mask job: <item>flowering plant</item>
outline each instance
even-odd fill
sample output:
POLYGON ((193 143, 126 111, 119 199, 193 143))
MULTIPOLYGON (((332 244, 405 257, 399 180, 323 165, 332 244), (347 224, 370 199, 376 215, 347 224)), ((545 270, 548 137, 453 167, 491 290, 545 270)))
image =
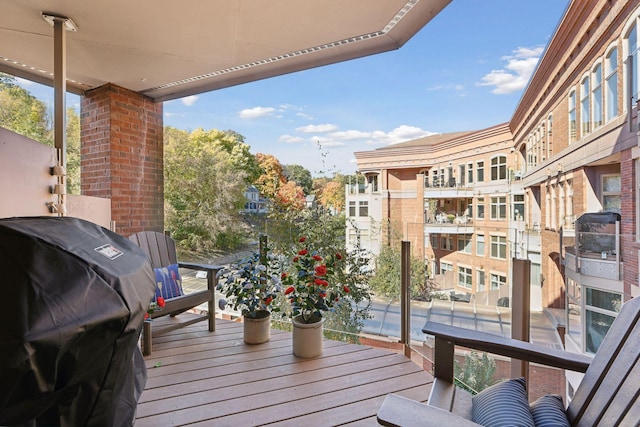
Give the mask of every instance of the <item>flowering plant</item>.
MULTIPOLYGON (((231 265, 231 269, 224 269, 219 272, 219 279, 218 288, 223 291, 227 298, 233 298, 231 302, 234 310, 241 309, 244 316, 256 318, 259 311, 280 311, 272 303, 282 288, 278 275, 269 275, 268 260, 263 263, 260 258, 260 254, 256 252, 240 261, 231 265)), ((226 299, 219 303, 223 307, 227 304, 226 299)))
POLYGON ((164 307, 165 307, 165 299, 162 297, 157 297, 156 301, 151 301, 144 318, 146 320, 157 310, 159 310, 164 307))
POLYGON ((343 297, 350 292, 348 286, 337 283, 333 276, 342 266, 342 255, 339 253, 323 256, 316 250, 312 246, 305 237, 300 237, 296 255, 292 259, 291 271, 282 273, 281 278, 285 296, 291 304, 292 308, 291 317, 300 316, 305 323, 311 323, 319 320, 322 316, 322 312, 331 310, 337 304, 341 303, 343 297))

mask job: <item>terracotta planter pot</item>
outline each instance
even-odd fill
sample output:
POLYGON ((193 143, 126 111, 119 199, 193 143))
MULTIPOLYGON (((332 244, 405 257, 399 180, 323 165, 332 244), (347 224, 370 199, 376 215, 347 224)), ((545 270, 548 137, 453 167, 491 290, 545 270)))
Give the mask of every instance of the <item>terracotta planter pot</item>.
POLYGON ((270 340, 270 325, 271 313, 268 311, 261 311, 254 312, 255 316, 243 316, 244 332, 244 342, 251 345, 264 343, 270 340))
POLYGON ((311 323, 304 323, 301 316, 297 316, 292 319, 293 329, 293 355, 303 358, 313 358, 321 355, 323 348, 323 328, 324 318, 314 318, 311 323))

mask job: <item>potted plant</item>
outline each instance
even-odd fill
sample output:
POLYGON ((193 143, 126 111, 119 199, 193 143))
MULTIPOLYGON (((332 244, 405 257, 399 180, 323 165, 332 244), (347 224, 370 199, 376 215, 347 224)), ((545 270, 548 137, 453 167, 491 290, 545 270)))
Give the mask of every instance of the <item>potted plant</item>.
POLYGON ((293 326, 293 352, 296 356, 309 358, 319 356, 322 352, 323 322, 323 313, 330 310, 337 304, 341 303, 345 295, 349 293, 349 288, 338 283, 333 276, 338 269, 343 268, 341 253, 321 255, 305 237, 300 237, 296 248, 297 252, 292 259, 290 271, 282 274, 281 278, 285 296, 291 304, 290 314, 293 326))
MULTIPOLYGON (((266 342, 270 339, 270 324, 272 311, 280 311, 272 303, 281 290, 279 276, 269 276, 268 261, 265 256, 262 260, 260 254, 256 252, 240 261, 231 265, 230 269, 220 270, 218 287, 230 301, 234 310, 241 310, 244 326, 244 341, 248 344, 258 344, 266 342)), ((228 301, 222 299, 219 304, 224 307, 228 301)))

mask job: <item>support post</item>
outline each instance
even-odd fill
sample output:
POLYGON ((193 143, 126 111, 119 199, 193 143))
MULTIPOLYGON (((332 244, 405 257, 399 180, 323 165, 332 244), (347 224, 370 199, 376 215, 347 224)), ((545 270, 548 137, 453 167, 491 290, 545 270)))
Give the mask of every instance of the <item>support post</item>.
MULTIPOLYGON (((512 318, 511 337, 522 341, 529 342, 530 338, 530 277, 531 261, 527 259, 521 259, 513 258, 512 283, 512 293, 511 306, 512 318)), ((511 377, 524 377, 528 379, 528 362, 515 359, 511 359, 511 377)))
POLYGON ((411 258, 410 245, 410 241, 401 241, 401 323, 401 341, 403 345, 405 357, 411 357, 410 338, 410 295, 411 275, 410 262, 411 258))
POLYGON ((58 17, 53 18, 54 38, 54 145, 60 154, 58 160, 61 166, 66 167, 66 35, 65 24, 66 18, 58 17))

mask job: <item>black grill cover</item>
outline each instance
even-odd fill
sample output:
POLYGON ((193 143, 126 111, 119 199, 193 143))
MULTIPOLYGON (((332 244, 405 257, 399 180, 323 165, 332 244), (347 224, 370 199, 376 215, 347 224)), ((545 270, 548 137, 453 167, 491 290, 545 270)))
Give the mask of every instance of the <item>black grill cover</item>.
POLYGON ((133 424, 138 398, 146 381, 146 368, 137 344, 146 310, 154 293, 155 281, 153 271, 143 251, 126 238, 87 221, 68 217, 0 218, 0 425, 23 423, 35 419, 38 425, 87 426, 120 426, 133 424))

